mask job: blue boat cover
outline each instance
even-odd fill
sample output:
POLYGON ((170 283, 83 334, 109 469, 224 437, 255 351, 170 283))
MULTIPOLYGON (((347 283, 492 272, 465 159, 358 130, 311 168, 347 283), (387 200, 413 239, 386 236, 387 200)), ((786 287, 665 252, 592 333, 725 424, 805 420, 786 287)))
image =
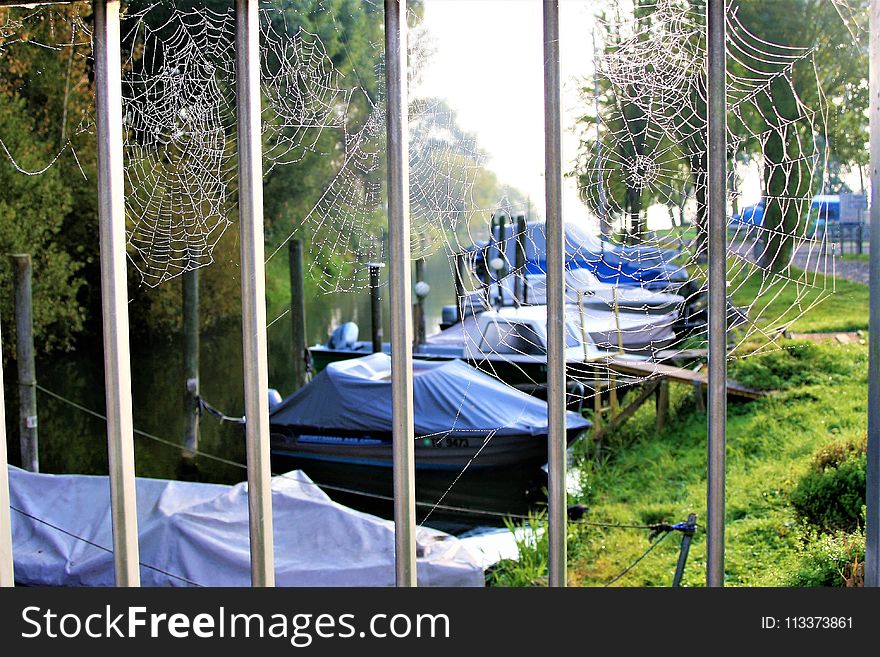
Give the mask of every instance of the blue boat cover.
MULTIPOLYGON (((574 222, 566 222, 564 226, 566 267, 570 269, 584 268, 590 271, 602 282, 616 285, 645 287, 649 289, 657 287, 662 288, 672 283, 681 283, 689 280, 685 268, 672 261, 680 254, 676 250, 662 249, 649 245, 619 245, 608 242, 593 234, 586 227, 574 222)), ((545 226, 544 222, 533 222, 526 225, 525 253, 526 257, 525 274, 546 274, 546 249, 545 226)), ((508 260, 513 263, 515 248, 514 232, 508 228, 505 235, 505 253, 508 260)), ((494 256, 490 250, 490 259, 494 256)))
MULTIPOLYGON (((542 435, 547 433, 547 406, 545 402, 515 389, 459 360, 445 361, 415 361, 413 385, 415 433, 419 435, 441 434, 453 430, 457 433, 495 431, 496 436, 525 435, 542 435)), ((392 406, 389 355, 376 353, 365 357, 331 363, 308 384, 271 410, 270 419, 273 424, 301 427, 371 432, 390 432, 392 427, 392 406)), ((569 429, 587 428, 591 424, 576 413, 568 412, 567 423, 569 429)))

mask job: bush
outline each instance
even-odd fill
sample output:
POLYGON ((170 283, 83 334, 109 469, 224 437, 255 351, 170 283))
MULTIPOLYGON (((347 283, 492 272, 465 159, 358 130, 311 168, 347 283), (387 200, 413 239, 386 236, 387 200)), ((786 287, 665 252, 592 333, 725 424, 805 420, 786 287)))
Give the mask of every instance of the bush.
MULTIPOLYGON (((861 515, 861 509, 865 502, 866 470, 866 457, 864 453, 853 453, 835 465, 830 465, 821 469, 815 468, 801 479, 791 495, 792 504, 800 516, 815 527, 828 531, 840 530, 853 531, 858 528, 861 515)), ((829 463, 834 463, 835 455, 820 452, 814 459, 814 463, 823 462, 830 458, 829 463)))
POLYGON ((863 564, 864 560, 865 539, 863 531, 859 530, 853 533, 840 532, 833 534, 818 535, 814 532, 808 534, 800 555, 797 568, 783 583, 788 586, 805 587, 817 587, 864 586, 863 564))
POLYGON ((812 464, 815 471, 820 472, 830 468, 837 468, 847 460, 860 454, 866 454, 867 448, 867 433, 863 438, 857 441, 845 440, 836 441, 821 448, 814 454, 812 464))

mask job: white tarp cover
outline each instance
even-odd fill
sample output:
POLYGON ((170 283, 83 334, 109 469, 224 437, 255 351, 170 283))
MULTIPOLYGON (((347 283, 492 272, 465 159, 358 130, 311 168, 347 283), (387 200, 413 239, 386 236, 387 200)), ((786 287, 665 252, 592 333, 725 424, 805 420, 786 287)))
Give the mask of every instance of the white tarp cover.
MULTIPOLYGON (((250 573, 247 492, 246 482, 233 486, 137 478, 137 492, 141 578, 144 586, 190 586, 171 574, 203 586, 250 586, 250 573)), ((20 584, 63 586, 114 586, 113 554, 59 531, 65 531, 106 548, 112 548, 108 476, 34 474, 10 466, 9 471, 11 507, 56 526, 52 527, 12 510, 14 576, 20 584)), ((300 470, 272 478, 276 581, 277 586, 394 586, 394 523, 335 503, 300 470)), ((417 573, 419 586, 484 586, 484 576, 480 561, 454 537, 432 529, 420 528, 417 533, 417 573)))

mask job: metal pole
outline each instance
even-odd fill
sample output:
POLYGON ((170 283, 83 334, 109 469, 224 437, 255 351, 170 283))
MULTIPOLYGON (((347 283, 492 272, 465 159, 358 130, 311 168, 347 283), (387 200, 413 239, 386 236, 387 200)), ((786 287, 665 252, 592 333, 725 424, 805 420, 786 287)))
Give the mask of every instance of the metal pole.
POLYGON ((696 525, 696 514, 689 514, 687 522, 689 529, 683 531, 680 547, 680 552, 672 584, 672 587, 679 587, 682 579, 689 552, 690 546, 694 533, 696 525))
MULTIPOLYGON (((14 587, 14 572, 13 563, 9 490, 8 479, 8 465, 6 439, 5 408, 2 363, 2 356, 0 356, 0 587, 14 587)), ((2 339, 0 339, 0 354, 2 354, 2 339)))
POLYGON ((605 238, 610 237, 612 230, 607 214, 607 202, 605 197, 601 145, 601 133, 600 128, 601 124, 600 109, 599 64, 598 52, 596 46, 595 29, 592 33, 594 61, 594 87, 596 138, 596 164, 598 188, 599 220, 600 234, 605 238))
POLYGON ((381 313, 381 300, 379 295, 380 285, 380 268, 386 266, 382 263, 369 263, 370 289, 371 311, 371 329, 372 353, 382 353, 383 331, 381 313))
POLYGON ((16 335, 16 354, 19 394, 19 428, 22 468, 32 472, 39 472, 38 427, 37 416, 36 385, 33 326, 32 267, 30 254, 17 254, 12 256, 14 275, 16 335))
POLYGON ((561 141, 558 0, 545 0, 543 8, 544 54, 546 228, 547 269, 546 274, 547 320, 548 466, 549 479, 548 500, 549 562, 549 586, 554 587, 566 586, 567 553, 566 538, 567 531, 566 468, 565 366, 564 309, 564 241, 562 211, 561 141))
POLYGON ((99 221, 105 385, 112 525, 116 586, 139 586, 139 558, 133 436, 126 257, 122 112, 119 0, 95 0, 93 46, 95 66, 98 214, 99 221))
POLYGON ((193 458, 198 448, 199 420, 199 277, 198 270, 194 269, 185 273, 183 277, 183 316, 184 334, 185 400, 186 426, 185 433, 185 445, 184 458, 193 458))
POLYGON ((309 354, 306 342, 306 323, 303 248, 301 240, 292 240, 289 244, 289 252, 290 262, 289 267, 291 300, 290 304, 292 324, 291 337, 293 352, 294 387, 298 389, 307 383, 309 367, 309 354))
POLYGON ((726 254, 726 184, 727 180, 726 131, 726 49, 725 0, 709 0, 707 6, 708 92, 708 185, 707 194, 708 216, 708 253, 709 265, 708 288, 709 299, 708 360, 708 451, 707 522, 707 587, 723 587, 724 571, 726 419, 727 333, 726 254))
POLYGON ((414 436, 412 370, 411 271, 409 213, 408 155, 409 151, 408 137, 406 72, 407 66, 406 0, 385 0, 385 41, 386 55, 388 195, 389 277, 391 345, 392 359, 393 459, 396 580, 398 586, 416 586, 415 514, 414 493, 414 436))
POLYGON ((249 517, 250 525, 251 578, 253 587, 269 587, 275 584, 269 443, 268 390, 264 253, 261 133, 261 104, 258 0, 236 0, 236 78, 238 141, 239 205, 241 241, 242 323, 249 517))
POLYGON ((870 181, 871 193, 870 220, 870 266, 868 425, 867 487, 865 586, 880 587, 880 0, 872 0, 870 19, 870 181))

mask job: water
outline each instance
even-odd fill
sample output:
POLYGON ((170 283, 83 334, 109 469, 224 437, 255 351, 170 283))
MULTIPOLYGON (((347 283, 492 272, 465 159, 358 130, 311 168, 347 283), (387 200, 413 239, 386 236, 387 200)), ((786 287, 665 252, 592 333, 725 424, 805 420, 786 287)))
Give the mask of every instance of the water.
MULTIPOLYGON (((467 471, 455 482, 458 472, 417 474, 417 521, 447 530, 460 531, 479 525, 501 525, 504 514, 523 514, 545 501, 546 474, 538 469, 494 472, 467 471), (463 507, 481 512, 465 513, 433 508, 440 501, 444 507, 463 507)), ((184 370, 182 340, 178 337, 169 342, 151 345, 131 344, 134 422, 136 429, 182 446, 184 429, 184 370)), ((141 435, 135 437, 136 472, 139 477, 180 478, 231 484, 246 480, 244 432, 242 425, 220 422, 204 413, 201 420, 199 451, 233 462, 228 464, 201 455, 195 460, 196 471, 181 466, 181 449, 141 435)), ((107 474, 108 468, 104 421, 38 390, 40 471, 51 473, 107 474)), ((206 400, 229 415, 241 416, 243 409, 241 322, 234 320, 201 335, 200 373, 201 393, 206 400)), ((273 473, 302 469, 340 503, 388 518, 392 515, 392 470, 301 462, 272 460, 273 473), (338 489, 367 492, 368 496, 338 489)), ((58 354, 37 362, 37 375, 40 386, 95 412, 104 413, 103 358, 99 344, 67 354, 58 354)), ((330 329, 343 321, 355 321, 361 328, 362 339, 369 339, 370 313, 369 293, 353 294, 320 295, 306 300, 307 328, 310 344, 325 341, 330 329)), ((292 392, 290 321, 286 316, 268 328, 269 381, 284 397, 292 392)), ((427 333, 438 330, 443 305, 453 303, 454 293, 446 256, 441 254, 428 260, 425 275, 432 289, 426 300, 427 333)), ((11 462, 17 463, 17 415, 14 372, 6 372, 7 418, 11 462)), ((385 332, 388 336, 387 288, 383 288, 385 332)))

